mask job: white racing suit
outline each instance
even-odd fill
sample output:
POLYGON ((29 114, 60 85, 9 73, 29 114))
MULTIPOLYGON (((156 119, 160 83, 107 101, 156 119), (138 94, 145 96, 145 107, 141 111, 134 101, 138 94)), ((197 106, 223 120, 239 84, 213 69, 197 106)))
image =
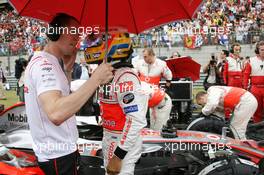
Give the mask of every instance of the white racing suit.
POLYGON ((142 87, 145 92, 149 95, 148 107, 150 108, 150 129, 157 130, 155 131, 160 131, 162 128, 166 123, 169 118, 172 107, 172 101, 169 95, 167 94, 161 89, 157 86, 149 84, 145 82, 142 82, 142 87))
POLYGON ((172 107, 172 101, 169 95, 165 93, 165 95, 161 102, 159 103, 155 106, 151 108, 150 109, 150 129, 156 130, 157 131, 161 131, 162 128, 166 123, 170 116, 170 114, 172 107))
POLYGON ((103 145, 104 164, 106 168, 109 161, 114 154, 122 160, 122 167, 119 175, 130 174, 134 174, 135 164, 141 155, 142 143, 142 139, 140 133, 141 129, 146 126, 146 120, 147 102, 148 96, 141 91, 141 83, 138 77, 134 71, 130 68, 120 68, 116 70, 113 81, 111 83, 104 86, 100 87, 99 94, 100 104, 104 130, 103 145))
POLYGON ((255 97, 249 92, 241 88, 222 86, 211 86, 208 90, 207 102, 205 106, 203 107, 202 112, 203 114, 207 116, 213 113, 215 114, 220 113, 224 114, 225 113, 230 114, 228 113, 233 112, 233 115, 230 122, 230 127, 232 130, 236 139, 246 139, 246 134, 245 136, 247 126, 250 119, 253 115, 257 108, 257 101, 255 97))

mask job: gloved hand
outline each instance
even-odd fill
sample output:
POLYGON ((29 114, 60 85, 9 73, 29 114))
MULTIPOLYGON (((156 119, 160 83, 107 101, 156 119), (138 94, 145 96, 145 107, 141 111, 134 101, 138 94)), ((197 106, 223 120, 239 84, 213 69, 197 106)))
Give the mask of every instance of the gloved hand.
POLYGON ((107 170, 107 174, 110 175, 116 175, 120 173, 121 168, 122 164, 122 160, 116 156, 114 154, 113 157, 110 159, 106 169, 107 170))

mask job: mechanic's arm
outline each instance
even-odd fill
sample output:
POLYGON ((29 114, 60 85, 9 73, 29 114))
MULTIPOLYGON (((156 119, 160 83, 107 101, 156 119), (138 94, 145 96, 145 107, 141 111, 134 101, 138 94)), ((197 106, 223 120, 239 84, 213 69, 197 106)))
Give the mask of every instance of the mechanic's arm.
POLYGON ((213 113, 215 112, 215 110, 219 104, 219 100, 220 102, 222 92, 214 88, 209 88, 208 91, 207 103, 206 104, 202 109, 202 113, 207 116, 208 116, 213 113))
POLYGON ((227 85, 228 83, 228 70, 229 64, 228 66, 228 61, 226 61, 226 62, 223 69, 223 76, 224 84, 227 85))
MULTIPOLYGON (((67 96, 65 96, 61 93, 60 89, 56 90, 51 90, 45 91, 39 94, 38 98, 40 102, 40 104, 44 111, 48 116, 51 122, 52 122, 56 125, 59 125, 74 115, 86 102, 93 94, 98 87, 98 86, 107 82, 113 77, 112 72, 112 67, 108 64, 101 64, 95 71, 91 78, 84 83, 77 91, 67 96)), ((55 79, 57 78, 56 76, 55 79)))
POLYGON ((163 76, 166 80, 166 86, 165 84, 166 88, 170 87, 172 78, 172 73, 170 69, 169 68, 166 63, 165 63, 162 74, 163 76))
POLYGON ((245 66, 245 68, 243 72, 243 88, 247 90, 248 90, 249 82, 252 68, 251 67, 250 63, 248 61, 245 66))

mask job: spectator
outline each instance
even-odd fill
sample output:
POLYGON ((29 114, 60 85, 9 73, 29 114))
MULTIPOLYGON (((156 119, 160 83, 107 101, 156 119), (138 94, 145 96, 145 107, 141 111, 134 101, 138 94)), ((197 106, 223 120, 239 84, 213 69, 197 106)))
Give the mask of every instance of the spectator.
POLYGON ((6 77, 5 79, 4 71, 2 67, 2 61, 0 61, 0 100, 6 100, 5 92, 3 84, 4 83, 6 82, 6 77))
POLYGON ((225 85, 223 77, 224 76, 223 74, 226 61, 226 59, 229 55, 229 51, 225 50, 222 50, 220 53, 219 59, 220 57, 219 61, 218 59, 217 68, 219 73, 220 81, 220 85, 225 85))
POLYGON ((219 75, 220 75, 217 67, 217 63, 216 59, 214 55, 212 55, 211 59, 208 64, 204 67, 203 72, 206 73, 207 73, 207 75, 203 83, 204 89, 206 90, 211 86, 215 85, 219 85, 220 83, 220 79, 219 75))
MULTIPOLYGON (((209 44, 219 43, 225 45, 228 43, 232 43, 232 41, 228 41, 227 34, 232 32, 237 31, 233 41, 235 41, 251 43, 251 37, 256 35, 253 33, 259 33, 260 37, 264 37, 263 32, 263 25, 262 25, 264 18, 263 6, 264 2, 259 0, 257 1, 243 1, 245 2, 235 1, 229 2, 225 0, 214 1, 210 0, 206 0, 201 6, 198 12, 197 19, 192 21, 178 21, 153 30, 146 31, 145 34, 141 34, 138 36, 134 36, 133 40, 135 44, 142 47, 151 46, 155 47, 159 44, 170 47, 173 45, 182 44, 183 40, 178 33, 183 34, 194 33, 188 29, 198 29, 203 36, 204 43, 209 44), (223 31, 224 28, 225 34, 218 32, 207 32, 210 31, 223 31), (183 28, 185 32, 181 32, 183 28)), ((46 23, 24 17, 18 16, 10 6, 0 12, 0 45, 3 43, 6 45, 10 46, 11 53, 16 54, 23 52, 28 52, 30 56, 34 50, 38 50, 39 45, 44 45, 46 41, 46 37, 39 29, 48 25, 46 23)), ((0 51, 7 55, 7 46, 0 46, 0 51)), ((95 40, 89 43, 92 44, 99 41, 95 40)), ((258 40, 257 35, 253 40, 258 40)))
POLYGON ((177 58, 181 57, 180 53, 178 51, 174 51, 172 54, 171 58, 177 58))
POLYGON ((24 82, 25 70, 28 63, 28 61, 22 58, 22 59, 19 60, 20 63, 17 64, 20 64, 21 68, 20 72, 21 70, 21 72, 18 79, 17 90, 17 95, 19 96, 19 100, 22 102, 25 102, 24 95, 24 82))

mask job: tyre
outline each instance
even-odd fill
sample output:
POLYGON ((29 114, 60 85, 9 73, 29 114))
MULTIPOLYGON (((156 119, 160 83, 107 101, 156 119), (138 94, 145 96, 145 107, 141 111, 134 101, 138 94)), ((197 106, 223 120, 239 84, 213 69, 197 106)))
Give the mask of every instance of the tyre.
POLYGON ((104 165, 103 159, 99 157, 93 156, 81 156, 79 163, 79 167, 78 172, 79 175, 85 175, 89 174, 98 175, 103 175, 105 174, 104 165))
MULTIPOLYGON (((222 133, 222 128, 224 127, 228 127, 228 126, 225 122, 225 121, 217 117, 211 116, 207 117, 203 117, 195 119, 194 121, 190 123, 190 124, 187 128, 187 130, 192 130, 206 132, 213 133, 221 135, 222 133)), ((229 132, 227 134, 228 137, 234 138, 234 134, 233 134, 231 129, 229 129, 229 132)))
POLYGON ((245 159, 237 158, 238 159, 225 160, 227 159, 217 161, 205 167, 204 169, 200 171, 198 175, 255 175, 259 174, 258 166, 254 163, 245 159))

